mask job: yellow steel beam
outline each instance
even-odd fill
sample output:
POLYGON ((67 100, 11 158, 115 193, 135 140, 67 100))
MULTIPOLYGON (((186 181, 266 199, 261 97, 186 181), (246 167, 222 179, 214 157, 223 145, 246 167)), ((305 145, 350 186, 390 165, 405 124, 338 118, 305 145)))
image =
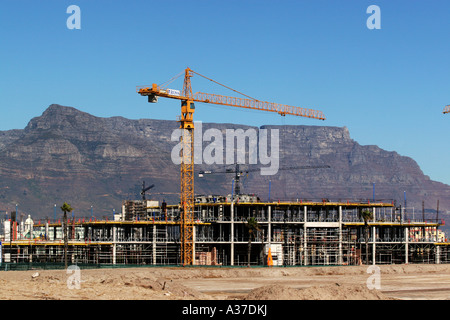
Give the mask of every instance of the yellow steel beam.
MULTIPOLYGON (((413 222, 406 223, 396 222, 368 222, 369 227, 370 226, 405 226, 422 227, 439 226, 442 224, 438 223, 433 223, 413 222)), ((344 227, 345 226, 363 226, 365 222, 343 222, 344 227)))

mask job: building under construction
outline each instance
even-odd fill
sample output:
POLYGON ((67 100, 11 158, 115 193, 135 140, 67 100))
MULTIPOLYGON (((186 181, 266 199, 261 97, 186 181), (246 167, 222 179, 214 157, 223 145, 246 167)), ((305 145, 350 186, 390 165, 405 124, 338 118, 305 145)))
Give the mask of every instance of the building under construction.
MULTIPOLYGON (((255 196, 241 195, 230 201, 231 197, 211 196, 196 197, 193 248, 195 265, 219 265, 223 266, 250 265, 298 266, 311 265, 357 265, 362 263, 379 264, 424 263, 450 263, 450 244, 438 228, 444 221, 427 221, 420 217, 413 216, 389 203, 375 202, 332 202, 328 201, 262 202, 255 196), (258 222, 253 234, 249 232, 248 221, 252 216, 258 222), (361 215, 362 211, 370 213, 370 219, 365 223, 361 215)), ((69 264, 142 265, 180 265, 180 205, 160 205, 156 201, 141 200, 136 201, 124 201, 121 213, 117 213, 113 220, 97 220, 93 218, 73 218, 68 220, 66 229, 61 221, 33 221, 29 218, 26 223, 21 225, 9 220, 5 222, 5 238, 2 243, 2 261, 12 263, 63 263, 65 247, 69 264), (67 230, 67 247, 64 240, 63 230, 67 230)))

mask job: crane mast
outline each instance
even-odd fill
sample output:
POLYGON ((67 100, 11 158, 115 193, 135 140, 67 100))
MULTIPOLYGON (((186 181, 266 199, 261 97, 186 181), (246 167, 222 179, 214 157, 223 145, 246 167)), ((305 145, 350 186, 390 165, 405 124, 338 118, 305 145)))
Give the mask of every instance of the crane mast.
POLYGON ((206 93, 197 93, 193 94, 191 83, 191 79, 194 73, 216 83, 221 84, 198 73, 187 67, 184 72, 184 79, 183 88, 181 93, 177 90, 165 89, 153 83, 151 87, 137 86, 137 93, 143 96, 147 96, 150 103, 154 103, 158 101, 158 97, 163 97, 181 100, 181 106, 180 129, 182 129, 181 143, 180 188, 180 210, 181 226, 180 231, 181 239, 181 259, 183 265, 192 265, 194 258, 193 254, 194 206, 194 128, 193 115, 195 111, 195 106, 194 102, 198 102, 230 106, 264 111, 275 112, 283 116, 288 115, 292 115, 324 120, 326 119, 321 111, 290 106, 256 100, 237 91, 222 85, 227 88, 246 96, 248 98, 238 98, 206 93))
POLYGON ((191 71, 188 67, 185 71, 185 75, 183 87, 183 96, 188 98, 181 101, 181 110, 180 129, 182 129, 181 144, 181 159, 180 172, 181 188, 180 192, 181 204, 181 230, 180 234, 181 238, 181 259, 184 265, 190 265, 193 261, 193 254, 194 210, 194 161, 193 157, 194 143, 194 130, 193 115, 195 111, 195 106, 192 97, 192 90, 190 78, 192 77, 191 71))

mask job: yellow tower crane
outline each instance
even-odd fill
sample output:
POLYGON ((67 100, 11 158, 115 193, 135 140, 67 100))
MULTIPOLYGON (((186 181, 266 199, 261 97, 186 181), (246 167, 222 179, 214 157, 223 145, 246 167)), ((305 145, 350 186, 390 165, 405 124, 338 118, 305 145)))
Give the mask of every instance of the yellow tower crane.
POLYGON ((322 120, 326 119, 321 111, 262 101, 255 99, 204 76, 186 67, 184 72, 168 81, 169 83, 184 73, 184 82, 182 92, 178 90, 168 89, 163 85, 152 84, 152 86, 137 86, 137 93, 148 98, 148 102, 153 103, 157 102, 158 97, 162 97, 181 100, 181 107, 180 128, 184 129, 181 138, 181 196, 180 209, 181 227, 180 231, 181 237, 181 260, 184 266, 193 264, 193 236, 194 214, 194 163, 193 159, 194 151, 194 128, 193 115, 195 111, 195 107, 194 102, 198 102, 236 107, 257 110, 273 112, 277 113, 283 116, 290 115, 305 117, 322 120), (207 93, 198 92, 193 95, 191 84, 191 78, 194 74, 198 75, 219 85, 245 96, 247 98, 239 98, 207 93))
POLYGON ((450 113, 450 105, 447 105, 444 109, 443 113, 446 114, 446 113, 450 113))

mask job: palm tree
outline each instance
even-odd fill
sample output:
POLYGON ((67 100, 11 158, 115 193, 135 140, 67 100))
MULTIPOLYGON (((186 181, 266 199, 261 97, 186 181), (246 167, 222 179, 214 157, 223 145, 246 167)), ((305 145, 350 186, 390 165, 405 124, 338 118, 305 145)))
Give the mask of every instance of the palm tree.
POLYGON ((248 267, 250 267, 250 262, 251 248, 251 244, 252 238, 256 237, 255 236, 255 233, 260 230, 257 220, 253 217, 251 217, 247 219, 246 228, 247 226, 249 236, 248 249, 248 267))
POLYGON ((364 231, 365 235, 366 253, 366 264, 368 265, 369 263, 368 252, 369 228, 368 221, 372 220, 373 218, 373 212, 370 210, 366 209, 364 210, 363 210, 358 213, 359 217, 359 218, 364 220, 364 231))
POLYGON ((68 264, 67 259, 68 244, 67 229, 67 212, 72 212, 73 208, 68 204, 65 201, 64 203, 61 207, 61 209, 64 213, 64 217, 63 221, 64 227, 63 226, 64 245, 64 256, 65 268, 66 270, 68 266, 66 265, 68 264))

